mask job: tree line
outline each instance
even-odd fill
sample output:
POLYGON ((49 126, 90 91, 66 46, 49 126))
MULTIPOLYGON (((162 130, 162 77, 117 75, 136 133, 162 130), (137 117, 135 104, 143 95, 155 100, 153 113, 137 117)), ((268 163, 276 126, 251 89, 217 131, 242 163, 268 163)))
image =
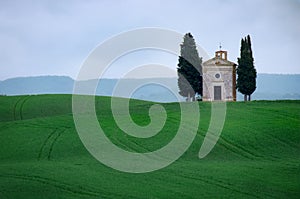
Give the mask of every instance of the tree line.
MULTIPOLYGON (((179 94, 184 97, 186 97, 187 101, 195 101, 195 95, 199 95, 202 96, 203 92, 203 85, 202 62, 202 56, 200 58, 197 50, 196 43, 191 33, 186 33, 183 38, 183 42, 180 46, 180 54, 177 67, 178 79, 179 94)), ((257 74, 256 70, 254 66, 254 62, 251 44, 251 40, 250 35, 245 36, 247 37, 241 39, 240 56, 237 60, 238 60, 237 74, 237 80, 236 89, 244 95, 244 101, 251 101, 251 94, 255 91, 256 87, 256 80, 257 74)))

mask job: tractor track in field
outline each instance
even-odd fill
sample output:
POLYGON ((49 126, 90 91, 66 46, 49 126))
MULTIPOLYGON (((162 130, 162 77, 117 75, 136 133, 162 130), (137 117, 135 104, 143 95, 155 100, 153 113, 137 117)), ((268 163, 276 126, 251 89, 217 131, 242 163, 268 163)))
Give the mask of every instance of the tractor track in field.
POLYGON ((41 148, 40 149, 37 160, 41 160, 42 158, 43 152, 46 152, 46 156, 47 160, 49 160, 51 159, 51 155, 53 150, 53 148, 58 139, 61 135, 66 129, 61 130, 59 131, 57 127, 55 130, 50 133, 43 143, 41 148), (49 146, 48 152, 47 150, 47 146, 49 146))
POLYGON ((285 140, 283 140, 280 138, 270 134, 265 134, 272 139, 273 139, 281 143, 282 144, 286 145, 290 147, 296 148, 296 150, 299 146, 298 147, 295 143, 289 142, 285 140))
POLYGON ((237 145, 236 145, 232 143, 226 139, 222 137, 220 137, 220 140, 224 142, 224 144, 226 144, 231 147, 234 148, 235 148, 239 151, 242 152, 248 156, 254 159, 255 158, 263 158, 263 156, 249 151, 249 150, 244 148, 244 147, 237 145))
POLYGON ((23 107, 25 103, 31 96, 29 94, 28 96, 20 97, 16 102, 14 106, 13 111, 14 120, 18 120, 17 118, 17 114, 18 116, 19 114, 20 120, 23 120, 23 107), (20 103, 20 107, 18 111, 17 108, 19 105, 20 103))
MULTIPOLYGON (((132 140, 127 138, 122 139, 127 141, 128 142, 121 141, 123 140, 118 139, 118 137, 112 136, 113 137, 109 137, 109 138, 113 144, 114 143, 117 147, 119 145, 124 147, 122 148, 130 150, 133 152, 138 152, 139 148, 140 149, 146 152, 149 152, 149 149, 146 148, 132 140), (117 143, 118 145, 116 145, 117 143)), ((124 131, 123 133, 125 133, 124 131)))
POLYGON ((17 114, 17 106, 19 103, 23 98, 24 97, 20 97, 16 102, 14 105, 13 112, 14 120, 17 120, 16 116, 17 114))
POLYGON ((49 160, 50 160, 54 145, 57 141, 58 139, 65 130, 64 128, 63 130, 58 132, 58 133, 51 144, 47 158, 49 160))
POLYGON ((136 142, 132 140, 127 140, 138 148, 143 150, 146 151, 142 153, 145 153, 149 152, 151 151, 147 148, 136 142))
MULTIPOLYGON (((177 173, 176 175, 179 177, 185 178, 191 180, 201 181, 207 184, 223 188, 229 190, 233 191, 234 192, 242 194, 249 197, 258 198, 263 198, 265 197, 261 197, 255 194, 239 190, 240 189, 235 189, 233 184, 229 184, 224 182, 225 181, 210 179, 205 178, 204 176, 200 178, 198 178, 191 176, 185 176, 177 173)), ((270 197, 274 197, 275 196, 267 195, 270 197)))
MULTIPOLYGON (((226 139, 220 136, 218 140, 218 143, 223 147, 229 151, 231 151, 231 152, 247 159, 251 159, 251 160, 259 158, 263 158, 263 156, 259 154, 254 153, 248 150, 243 147, 232 143, 226 139)), ((129 143, 130 142, 139 148, 148 151, 150 150, 146 148, 136 142, 132 140, 129 140, 129 143)), ((130 147, 120 141, 116 139, 113 140, 115 140, 122 145, 135 151, 136 151, 135 147, 130 147)), ((197 133, 197 136, 199 136, 203 138, 205 137, 204 135, 197 133)), ((172 121, 173 120, 177 120, 174 118, 168 118, 172 121)), ((206 139, 210 139, 209 137, 206 139)))
POLYGON ((29 94, 28 97, 27 95, 21 103, 20 106, 20 119, 23 120, 23 108, 26 101, 27 103, 27 100, 31 97, 29 94))
POLYGON ((111 138, 109 138, 113 144, 120 148, 122 145, 122 148, 120 149, 127 150, 130 152, 130 150, 135 151, 133 152, 137 151, 131 147, 130 147, 122 142, 116 138, 109 137, 111 138))
POLYGON ((82 195, 89 196, 99 197, 101 193, 99 192, 97 192, 91 189, 84 188, 84 187, 79 185, 75 186, 71 184, 66 183, 48 178, 37 176, 26 175, 6 174, 0 174, 0 177, 5 178, 10 178, 28 181, 32 181, 41 183, 47 185, 53 186, 54 187, 65 191, 74 194, 78 195, 78 194, 82 195))
MULTIPOLYGON (((221 146, 230 151, 233 152, 233 153, 243 157, 249 159, 264 158, 261 155, 251 152, 243 147, 232 143, 226 139, 222 137, 219 137, 218 142, 221 146)), ((139 148, 140 148, 149 152, 149 149, 148 149, 136 142, 132 140, 129 140, 129 142, 130 142, 139 148)), ((204 135, 197 133, 197 136, 201 136, 202 138, 206 137, 204 135)), ((116 139, 117 141, 118 142, 124 146, 125 144, 120 141, 116 139)), ((127 146, 127 147, 136 151, 137 150, 132 147, 127 146)), ((169 118, 171 121, 176 119, 174 118, 169 118)), ((209 137, 208 138, 209 140, 209 137)))
MULTIPOLYGON (((34 124, 22 123, 16 123, 16 125, 22 125, 20 126, 28 128, 41 129, 49 129, 49 125, 38 124, 34 124)), ((57 128, 59 128, 58 126, 57 128)))
MULTIPOLYGON (((127 139, 128 143, 125 143, 116 138, 108 138, 113 140, 113 143, 118 144, 115 146, 123 146, 123 148, 121 149, 128 150, 130 152, 138 152, 136 147, 133 147, 132 144, 133 142, 127 139)), ((138 146, 138 148, 142 148, 140 147, 138 146)))
MULTIPOLYGON (((263 158, 263 156, 256 154, 253 153, 243 147, 240 146, 232 143, 220 136, 217 142, 218 143, 223 147, 232 152, 235 154, 236 154, 248 159, 263 158)), ((196 136, 199 136, 203 138, 203 140, 206 135, 199 134, 199 131, 196 136)), ((174 120, 174 121, 177 119, 173 118, 167 118, 171 120, 171 121, 174 120)), ((210 139, 208 136, 207 139, 210 139)))
POLYGON ((43 143, 42 147, 41 147, 39 152, 38 159, 39 161, 41 159, 42 153, 47 144, 48 140, 56 133, 57 129, 56 129, 50 133, 43 143))
MULTIPOLYGON (((250 152, 242 147, 238 145, 232 143, 225 139, 220 136, 217 142, 223 147, 229 151, 231 151, 233 153, 248 159, 252 159, 251 160, 258 158, 262 158, 262 156, 260 155, 255 154, 251 152, 250 152)), ((200 136, 204 138, 206 136, 201 135, 200 136)))
MULTIPOLYGON (((37 123, 15 123, 15 125, 21 125, 22 127, 33 128, 42 129, 40 128, 44 129, 48 129, 51 128, 52 125, 51 124, 43 123, 35 124, 37 123)), ((60 128, 66 129, 70 129, 73 127, 67 126, 55 125, 57 129, 60 128)))

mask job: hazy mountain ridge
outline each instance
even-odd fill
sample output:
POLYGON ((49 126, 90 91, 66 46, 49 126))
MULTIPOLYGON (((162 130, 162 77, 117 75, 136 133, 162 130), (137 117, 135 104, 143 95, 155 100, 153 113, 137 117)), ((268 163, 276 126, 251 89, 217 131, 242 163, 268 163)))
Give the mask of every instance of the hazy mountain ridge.
POLYGON ((74 81, 73 79, 67 76, 38 76, 34 77, 21 77, 11 78, 0 82, 0 94, 5 95, 12 95, 35 94, 41 94, 58 93, 56 94, 65 93, 71 93, 73 89, 73 85, 74 81))
MULTIPOLYGON (((72 78, 65 76, 38 76, 36 77, 20 77, 8 79, 0 82, 0 94, 5 95, 43 94, 72 94, 74 81, 72 78)), ((300 82, 300 74, 258 74, 257 81, 257 88, 252 97, 253 100, 257 100, 296 99, 300 99, 300 89, 298 86, 300 82)), ((137 85, 142 85, 141 87, 135 90, 131 96, 133 98, 154 101, 168 102, 173 101, 177 101, 178 93, 177 78, 152 78, 148 79, 128 79, 122 80, 122 84, 128 85, 128 88, 137 85), (158 82, 161 84, 149 84, 149 82, 158 82)), ((119 94, 113 94, 114 89, 119 80, 117 79, 102 79, 98 82, 98 86, 96 90, 96 95, 113 96, 111 95, 119 96, 119 94)), ((99 81, 97 80, 89 80, 81 83, 86 83, 87 85, 93 81, 99 81)), ((242 100, 242 95, 238 92, 238 100, 242 100)), ((180 101, 184 98, 179 97, 180 101)), ((132 92, 129 89, 128 92, 132 92)))

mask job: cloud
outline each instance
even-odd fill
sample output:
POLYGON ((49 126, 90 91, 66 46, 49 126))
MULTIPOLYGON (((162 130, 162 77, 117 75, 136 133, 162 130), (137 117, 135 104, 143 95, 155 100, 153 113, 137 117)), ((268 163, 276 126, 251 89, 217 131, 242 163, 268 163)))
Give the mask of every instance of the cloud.
POLYGON ((292 60, 299 55, 300 27, 298 20, 300 16, 300 2, 295 0, 279 1, 280 0, 252 1, 248 0, 242 1, 227 0, 205 1, 161 1, 157 0, 147 1, 130 0, 120 1, 66 1, 58 2, 46 1, 0 1, 0 42, 0 67, 1 71, 0 79, 5 79, 9 77, 47 74, 68 75, 75 77, 80 69, 80 65, 92 49, 102 42, 114 35, 124 31, 140 27, 147 27, 151 26, 172 29, 182 33, 191 32, 198 43, 212 55, 221 41, 224 49, 228 50, 229 58, 234 62, 239 55, 240 39, 250 33, 252 38, 255 62, 258 72, 271 73, 300 73, 300 67, 296 64, 286 64, 287 60, 292 60))

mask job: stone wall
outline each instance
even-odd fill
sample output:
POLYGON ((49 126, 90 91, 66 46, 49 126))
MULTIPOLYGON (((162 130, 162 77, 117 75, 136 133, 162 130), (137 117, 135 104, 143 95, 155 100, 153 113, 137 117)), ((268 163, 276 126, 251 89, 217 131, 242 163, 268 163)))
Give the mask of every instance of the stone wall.
POLYGON ((207 66, 203 65, 203 101, 210 101, 214 100, 214 89, 213 91, 214 86, 220 86, 222 87, 221 92, 221 96, 223 101, 233 101, 234 99, 232 85, 233 87, 233 66, 207 66))

